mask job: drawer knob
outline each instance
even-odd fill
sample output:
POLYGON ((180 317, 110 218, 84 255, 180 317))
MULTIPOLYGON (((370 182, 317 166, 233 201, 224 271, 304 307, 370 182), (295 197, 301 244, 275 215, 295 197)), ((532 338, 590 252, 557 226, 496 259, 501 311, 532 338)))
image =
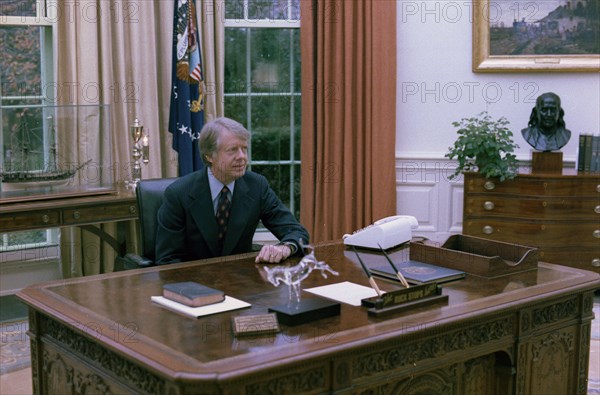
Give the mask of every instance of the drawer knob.
POLYGON ((135 207, 137 206, 132 205, 130 206, 129 207, 129 212, 132 214, 136 213, 137 208, 135 207))
POLYGON ((591 265, 594 267, 600 267, 600 258, 596 258, 592 259, 591 265))
POLYGON ((494 209, 495 208, 495 204, 491 201, 485 201, 483 205, 483 208, 488 211, 490 211, 494 209))
POLYGON ((491 190, 495 189, 495 183, 491 181, 488 181, 484 183, 484 188, 487 190, 491 190))
POLYGON ((596 187, 597 192, 600 192, 600 185, 599 183, 596 187))
POLYGON ((488 235, 493 233, 493 227, 488 225, 482 228, 483 233, 488 235))
POLYGON ((596 238, 600 238, 600 230, 598 229, 593 231, 593 236, 596 238))
POLYGON ((50 221, 50 217, 49 216, 45 214, 46 215, 42 215, 42 219, 41 217, 43 223, 48 223, 50 221))
POLYGON ((79 211, 75 211, 73 214, 73 218, 76 219, 80 219, 81 215, 79 211))
POLYGON ((594 211, 595 213, 600 214, 600 205, 596 205, 598 206, 595 206, 594 211))

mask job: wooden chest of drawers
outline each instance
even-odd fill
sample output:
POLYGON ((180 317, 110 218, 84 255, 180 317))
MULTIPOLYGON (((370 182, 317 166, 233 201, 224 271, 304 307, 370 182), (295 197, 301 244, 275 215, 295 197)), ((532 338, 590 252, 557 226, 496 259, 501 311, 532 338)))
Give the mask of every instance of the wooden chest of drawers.
POLYGON ((466 173, 464 181, 463 234, 525 245, 539 247, 539 260, 600 272, 600 174, 569 174, 567 169, 562 174, 531 174, 523 171, 513 180, 501 182, 494 179, 487 179, 477 173, 466 173))

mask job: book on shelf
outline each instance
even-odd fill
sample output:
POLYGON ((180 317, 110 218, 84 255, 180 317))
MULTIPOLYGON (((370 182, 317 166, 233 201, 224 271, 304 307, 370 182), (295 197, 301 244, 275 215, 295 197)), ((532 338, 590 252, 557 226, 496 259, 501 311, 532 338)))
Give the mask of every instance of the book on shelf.
POLYGON ((600 170, 600 135, 593 135, 592 138, 592 149, 590 169, 591 172, 599 172, 600 170))
POLYGON ((585 143, 586 135, 584 134, 580 134, 579 137, 578 154, 577 169, 579 172, 583 172, 584 170, 585 156, 585 143))
POLYGON ((600 135, 584 134, 580 134, 577 159, 577 170, 580 172, 590 172, 595 173, 600 172, 600 135))
MULTIPOLYGON (((452 281, 464 278, 467 274, 463 271, 447 268, 414 260, 410 260, 402 263, 396 263, 396 266, 410 284, 421 284, 434 282, 441 283, 452 281)), ((394 269, 389 264, 375 267, 370 270, 373 275, 396 281, 399 281, 394 269)))
POLYGON ((163 285, 163 296, 168 299, 192 307, 198 307, 221 302, 225 300, 225 295, 223 291, 217 290, 195 282, 188 281, 168 284, 163 285))

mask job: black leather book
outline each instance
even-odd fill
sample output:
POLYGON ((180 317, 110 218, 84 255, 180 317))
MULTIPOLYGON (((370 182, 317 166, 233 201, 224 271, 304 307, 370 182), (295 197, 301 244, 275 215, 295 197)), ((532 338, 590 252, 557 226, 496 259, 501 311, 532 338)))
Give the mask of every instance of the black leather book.
POLYGON ((197 307, 222 302, 225 298, 224 292, 203 285, 195 282, 181 282, 177 283, 165 284, 163 287, 163 296, 166 298, 191 307, 197 307))

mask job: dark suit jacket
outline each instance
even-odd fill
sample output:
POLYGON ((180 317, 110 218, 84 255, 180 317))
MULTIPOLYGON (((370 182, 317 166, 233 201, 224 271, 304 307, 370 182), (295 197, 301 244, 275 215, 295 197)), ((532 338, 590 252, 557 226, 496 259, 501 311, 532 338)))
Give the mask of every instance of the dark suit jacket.
POLYGON ((250 252, 252 248, 252 241, 259 219, 281 242, 290 241, 299 245, 301 238, 303 243, 308 244, 309 236, 307 232, 269 186, 265 177, 249 171, 235 183, 230 217, 222 251, 218 251, 217 225, 209 186, 207 168, 184 176, 175 181, 166 189, 157 220, 158 224, 156 239, 156 264, 161 264, 193 260, 250 252))

